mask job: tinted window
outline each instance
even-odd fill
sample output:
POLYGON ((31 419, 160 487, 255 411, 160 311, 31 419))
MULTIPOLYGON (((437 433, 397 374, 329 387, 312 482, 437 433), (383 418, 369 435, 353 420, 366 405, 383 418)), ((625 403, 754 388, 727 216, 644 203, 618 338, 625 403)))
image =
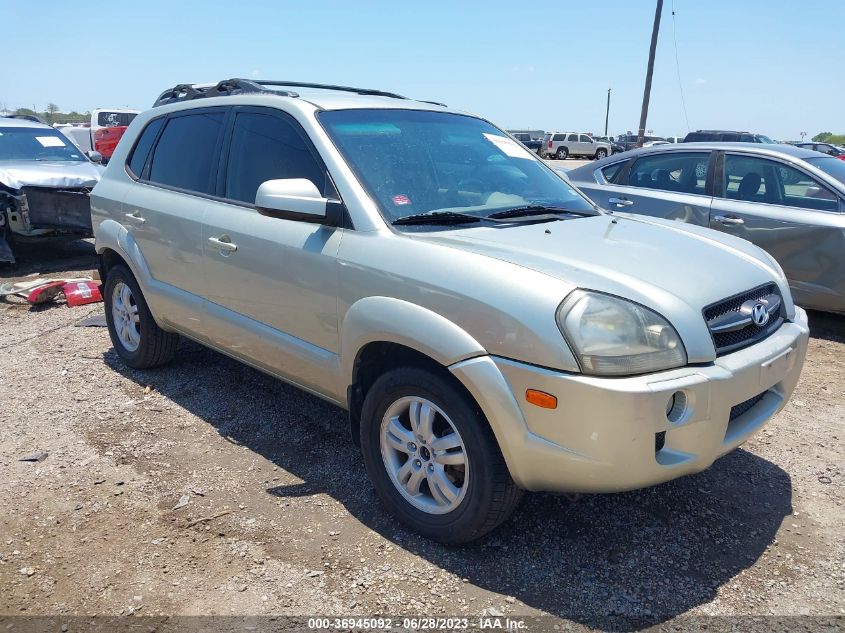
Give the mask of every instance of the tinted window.
POLYGON ((608 182, 613 182, 614 178, 615 178, 627 161, 624 160, 611 165, 606 167, 601 170, 604 177, 608 182))
POLYGON ((578 139, 576 134, 569 134, 567 140, 570 142, 577 142, 578 139))
POLYGON ((151 147, 165 119, 163 117, 154 120, 149 123, 140 136, 132 153, 128 166, 133 175, 137 177, 141 177, 143 168, 146 162, 151 147))
POLYGON ((579 140, 580 138, 580 142, 590 143, 593 141, 592 140, 589 136, 585 135, 580 135, 579 140))
POLYGON ((167 122, 154 151, 149 177, 150 181, 188 190, 209 193, 212 168, 216 163, 217 157, 215 149, 224 119, 224 112, 205 112, 175 117, 167 122))
POLYGON ((518 139, 517 140, 525 142, 526 141, 530 141, 531 139, 530 135, 525 133, 513 133, 514 138, 518 139))
POLYGON ((710 152, 666 152, 668 153, 646 156, 636 161, 629 175, 628 181, 630 185, 676 192, 694 194, 704 194, 708 165, 710 158, 710 152))
POLYGON ((136 113, 118 112, 99 112, 97 119, 97 125, 104 127, 123 126, 128 126, 137 115, 136 113))
POLYGON ((838 210, 838 201, 835 195, 826 187, 804 172, 782 163, 762 158, 728 154, 725 159, 724 189, 723 197, 742 201, 781 205, 831 211, 838 210))
POLYGON ((845 161, 831 157, 815 157, 806 160, 807 163, 825 172, 844 184, 845 184, 845 161))
POLYGON ((566 135, 564 134, 555 134, 553 138, 553 141, 557 142, 561 142, 566 140, 566 135))
POLYGON ((325 185, 325 173, 292 123, 273 115, 247 112, 238 114, 235 119, 227 165, 225 197, 254 204, 257 190, 260 184, 268 180, 277 179, 302 178, 311 180, 322 193, 325 185))

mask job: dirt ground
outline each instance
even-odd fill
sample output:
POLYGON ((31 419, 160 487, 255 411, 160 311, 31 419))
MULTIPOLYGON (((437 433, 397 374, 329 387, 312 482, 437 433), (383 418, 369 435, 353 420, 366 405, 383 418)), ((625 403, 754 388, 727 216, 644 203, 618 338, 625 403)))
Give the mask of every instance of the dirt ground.
MULTIPOLYGON (((812 340, 803 376, 790 403, 761 433, 703 473, 639 492, 569 498, 544 494, 528 495, 513 519, 482 541, 463 547, 445 547, 423 540, 400 526, 380 508, 348 436, 345 414, 339 409, 193 343, 183 342, 175 362, 157 371, 133 371, 120 364, 104 327, 74 327, 85 317, 102 314, 102 304, 73 308, 60 304, 38 308, 0 303, 0 614, 225 614, 552 615, 576 625, 599 626, 603 615, 642 616, 658 624, 683 615, 845 615, 845 456, 845 319, 812 313, 812 340), (22 456, 47 451, 44 461, 18 461, 22 456)), ((58 248, 25 250, 16 266, 0 269, 4 282, 33 274, 90 273, 95 265, 91 244, 78 242, 58 248)))

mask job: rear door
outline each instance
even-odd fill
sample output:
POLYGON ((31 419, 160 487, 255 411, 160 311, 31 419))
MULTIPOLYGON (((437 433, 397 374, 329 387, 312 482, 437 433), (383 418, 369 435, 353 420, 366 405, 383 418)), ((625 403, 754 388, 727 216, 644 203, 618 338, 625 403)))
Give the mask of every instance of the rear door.
POLYGON ((204 291, 202 264, 202 216, 214 183, 226 116, 228 107, 196 109, 172 114, 150 122, 133 150, 128 167, 136 181, 124 200, 122 222, 136 242, 158 292, 173 299, 175 313, 164 315, 176 325, 184 325, 197 317, 204 291))
POLYGON ((276 109, 256 107, 236 107, 227 137, 215 198, 205 210, 202 245, 209 326, 214 329, 215 344, 308 388, 326 391, 327 367, 336 361, 339 346, 337 315, 338 276, 336 255, 344 229, 257 211, 254 202, 259 184, 271 179, 304 178, 312 181, 327 199, 338 198, 325 167, 301 126, 290 116, 276 109))
POLYGON ((736 152, 727 152, 719 158, 714 187, 716 192, 712 205, 710 227, 749 240, 767 251, 780 263, 789 281, 796 303, 809 307, 830 310, 845 311, 845 217, 838 195, 826 185, 798 166, 781 160, 736 152))
POLYGON ((608 184, 598 187, 601 191, 601 200, 595 200, 603 207, 612 211, 621 211, 657 217, 679 220, 690 223, 708 226, 711 198, 708 186, 708 177, 712 152, 705 150, 693 151, 675 151, 660 153, 650 153, 640 157, 616 174, 608 184))

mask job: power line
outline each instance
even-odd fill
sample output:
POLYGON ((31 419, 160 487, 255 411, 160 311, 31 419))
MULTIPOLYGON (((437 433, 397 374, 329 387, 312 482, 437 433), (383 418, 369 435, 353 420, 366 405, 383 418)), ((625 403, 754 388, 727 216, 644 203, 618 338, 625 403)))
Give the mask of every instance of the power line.
POLYGON ((673 35, 677 74, 681 99, 682 102, 683 112, 688 133, 690 131, 690 127, 688 118, 682 81, 679 62, 677 41, 676 32, 676 24, 674 0, 672 0, 672 15, 673 35))

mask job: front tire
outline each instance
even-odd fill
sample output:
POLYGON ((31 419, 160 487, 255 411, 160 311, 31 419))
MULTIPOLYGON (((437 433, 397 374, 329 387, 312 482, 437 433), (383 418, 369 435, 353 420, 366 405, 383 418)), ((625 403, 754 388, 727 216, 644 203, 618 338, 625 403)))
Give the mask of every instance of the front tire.
POLYGON ((506 520, 518 504, 522 492, 512 480, 492 431, 475 402, 451 381, 431 371, 407 366, 390 371, 378 378, 366 395, 361 418, 361 443, 366 469, 383 504, 404 523, 424 536, 443 543, 465 543, 481 537, 506 520))
POLYGON ((556 153, 556 158, 559 160, 564 160, 568 157, 569 153, 568 149, 566 147, 560 146, 562 147, 559 147, 556 153))
POLYGON ((124 265, 116 265, 108 270, 103 293, 107 325, 114 350, 128 366, 137 369, 146 369, 161 365, 171 360, 174 356, 179 337, 175 334, 164 331, 156 323, 149 309, 138 284, 131 272, 124 265))
POLYGON ((607 152, 604 148, 600 148, 596 150, 595 159, 598 160, 605 158, 607 156, 607 152))

